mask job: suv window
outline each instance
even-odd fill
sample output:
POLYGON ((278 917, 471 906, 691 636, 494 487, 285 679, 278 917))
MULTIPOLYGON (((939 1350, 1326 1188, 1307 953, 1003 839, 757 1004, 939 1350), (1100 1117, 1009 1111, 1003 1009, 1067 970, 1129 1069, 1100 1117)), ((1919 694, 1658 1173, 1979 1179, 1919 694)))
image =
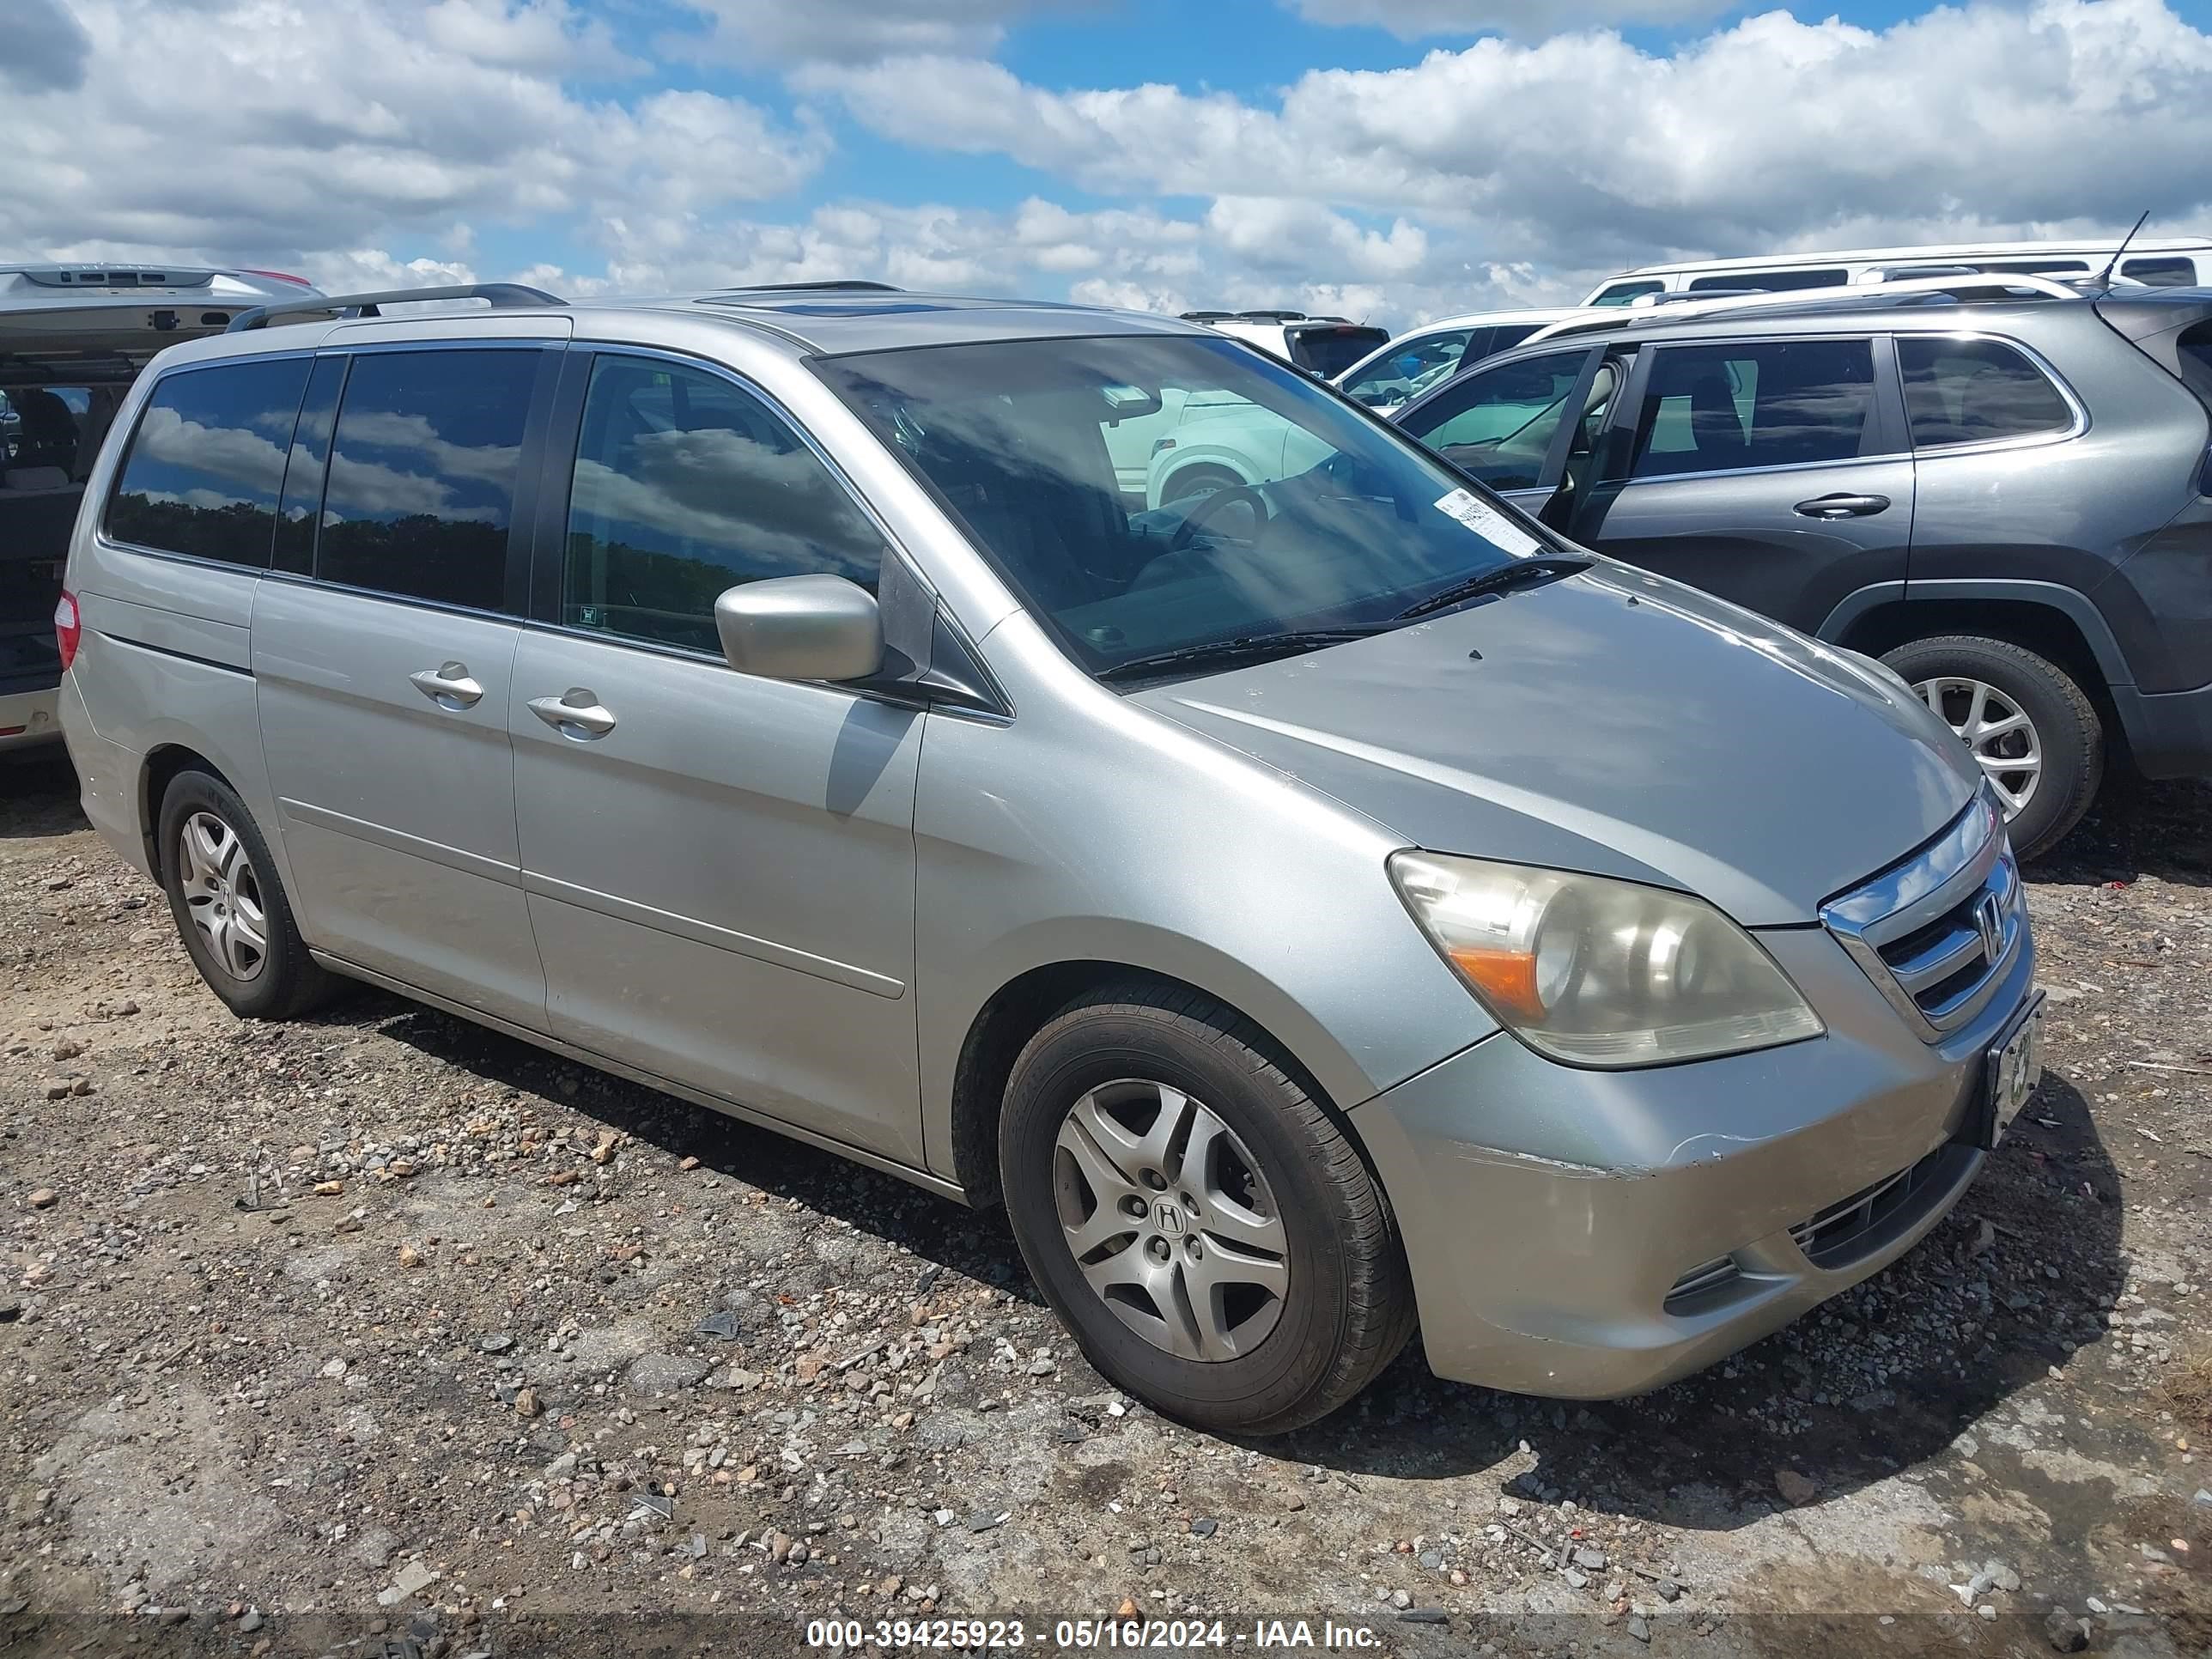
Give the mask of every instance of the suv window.
POLYGON ((1912 441, 1920 449, 1990 441, 2064 431, 2073 425, 2072 411, 2063 396, 2039 369, 2015 348, 1991 340, 1900 336, 1896 343, 1912 441))
POLYGON ((2197 274, 2194 261, 2186 257, 2154 258, 2144 257, 2127 259, 2121 266, 2120 275, 2133 282, 2154 286, 2189 287, 2197 284, 2197 274))
POLYGON ((1471 341, 1475 342, 1474 360, 1487 355, 1486 343, 1492 330, 1459 328, 1441 331, 1407 340, 1342 386, 1346 394, 1368 405, 1401 404, 1447 377, 1467 356, 1471 341))
POLYGON ((131 438, 107 512, 106 532, 117 539, 154 549, 257 568, 267 568, 287 452, 311 362, 305 356, 241 361, 171 373, 156 384, 131 438))
POLYGON ((1632 477, 1641 477, 1844 460, 1861 454, 1874 404, 1872 349, 1866 339, 1819 339, 1663 348, 1655 361, 1639 415, 1632 477))
POLYGON ((1284 331, 1291 362, 1318 377, 1328 380, 1346 370, 1389 342, 1389 332, 1378 328, 1348 324, 1295 326, 1284 331))
POLYGON ((1539 484, 1542 466, 1591 348, 1585 344, 1474 372, 1401 421, 1404 430, 1458 466, 1500 490, 1532 488, 1539 484))
POLYGON ((1604 288, 1588 302, 1593 307, 1626 307, 1637 298, 1664 292, 1664 283, 1655 280, 1637 280, 1613 283, 1604 288))
POLYGON ((873 592, 885 548, 883 538, 841 482, 784 422, 750 393, 720 376, 663 362, 608 355, 598 358, 586 394, 568 515, 561 617, 564 623, 720 654, 714 603, 727 587, 762 579, 811 574, 841 575, 873 592))
POLYGON ((2209 408, 2212 408, 2212 321, 2201 322, 2185 330, 2178 340, 2177 361, 2185 380, 2209 408))
POLYGON ((1842 268, 1811 270, 1790 270, 1723 273, 1694 278, 1687 285, 1690 291, 1752 289, 1778 292, 1845 285, 1849 273, 1842 268))
POLYGON ((398 595, 483 610, 506 610, 507 550, 518 465, 541 352, 527 348, 361 353, 351 362, 335 427, 315 568, 319 579, 398 595))

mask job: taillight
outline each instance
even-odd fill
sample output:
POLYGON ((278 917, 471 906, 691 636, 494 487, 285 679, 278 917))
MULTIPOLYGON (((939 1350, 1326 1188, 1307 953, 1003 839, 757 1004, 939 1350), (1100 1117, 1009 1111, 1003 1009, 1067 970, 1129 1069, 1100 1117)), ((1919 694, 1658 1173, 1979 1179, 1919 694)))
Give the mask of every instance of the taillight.
POLYGON ((306 288, 313 286, 307 279, 293 274, 255 268, 240 268, 246 274, 269 277, 306 288))
POLYGON ((64 589, 57 605, 54 615, 56 634, 62 668, 65 672, 71 667, 81 641, 82 626, 77 603, 73 595, 64 589))

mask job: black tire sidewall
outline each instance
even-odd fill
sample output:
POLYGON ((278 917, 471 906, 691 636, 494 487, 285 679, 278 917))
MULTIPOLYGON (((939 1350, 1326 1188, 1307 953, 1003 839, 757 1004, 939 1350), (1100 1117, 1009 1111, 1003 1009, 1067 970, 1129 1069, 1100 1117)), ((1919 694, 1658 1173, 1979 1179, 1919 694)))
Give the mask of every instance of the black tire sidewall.
POLYGON ((267 843, 240 799, 225 783, 204 771, 185 771, 173 778, 163 796, 158 839, 163 887, 183 945, 208 986, 235 1014, 246 1018, 283 1018, 298 996, 302 977, 314 969, 299 939, 267 843), (261 896, 265 921, 265 952, 263 970, 251 980, 240 981, 212 957, 191 919, 181 886, 179 842, 184 823, 194 811, 210 811, 228 823, 244 842, 261 896))
POLYGON ((1029 1271, 1069 1326, 1092 1365, 1126 1391, 1204 1428, 1230 1428, 1282 1415, 1324 1384, 1346 1336, 1350 1295, 1334 1194, 1320 1176, 1313 1148, 1270 1099, 1270 1085, 1250 1073, 1249 1051, 1191 1042, 1137 1009, 1094 1008, 1048 1027, 1018 1060, 1009 1084, 1002 1126, 1002 1182, 1010 1220, 1029 1271), (1117 1318, 1085 1279, 1065 1242, 1054 1197, 1054 1141, 1067 1108, 1091 1088, 1126 1078, 1157 1081, 1182 1091, 1215 1111, 1261 1163, 1289 1236, 1290 1288, 1275 1327, 1251 1354, 1218 1363, 1183 1360, 1155 1347, 1117 1318))
POLYGON ((2072 828, 2087 805, 2103 771, 2094 715, 2080 690, 2061 670, 2026 650, 1964 639, 1915 641, 1886 653, 1884 662, 1910 684, 1945 677, 1971 678, 1994 685, 2030 717, 2043 757, 2045 769, 2027 807, 2009 822, 2009 837, 2023 859, 2038 856, 2072 828))

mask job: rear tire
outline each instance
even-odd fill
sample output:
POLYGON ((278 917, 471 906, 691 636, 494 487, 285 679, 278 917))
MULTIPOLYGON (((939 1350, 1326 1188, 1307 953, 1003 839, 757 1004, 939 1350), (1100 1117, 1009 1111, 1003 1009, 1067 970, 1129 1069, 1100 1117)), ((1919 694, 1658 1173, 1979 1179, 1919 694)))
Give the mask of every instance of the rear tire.
POLYGON ((226 782, 204 771, 186 770, 173 778, 162 799, 158 830, 162 882, 182 942, 204 981, 236 1016, 255 1019, 291 1019, 327 1000, 341 982, 313 960, 296 927, 266 842, 243 803, 226 782))
POLYGON ((1384 1194, 1333 1115, 1272 1057, 1272 1045, 1255 1026, 1203 994, 1136 981, 1093 992, 1061 1010, 1024 1048, 1012 1071, 1000 1123, 1001 1181, 1011 1225, 1031 1274, 1099 1372, 1166 1414, 1213 1433, 1282 1433, 1322 1418, 1358 1395, 1399 1352, 1414 1328, 1413 1299, 1401 1241, 1384 1194))
POLYGON ((2006 641, 1948 635, 1911 642, 1887 653, 1884 659, 1974 750, 1983 772, 2020 805, 2007 807, 2011 841, 2021 860, 2035 858, 2054 847, 2079 821, 2094 799, 2105 767, 2105 733, 2097 712, 2075 679, 2044 657, 2006 641), (1963 728, 1979 709, 1978 739, 1963 728))

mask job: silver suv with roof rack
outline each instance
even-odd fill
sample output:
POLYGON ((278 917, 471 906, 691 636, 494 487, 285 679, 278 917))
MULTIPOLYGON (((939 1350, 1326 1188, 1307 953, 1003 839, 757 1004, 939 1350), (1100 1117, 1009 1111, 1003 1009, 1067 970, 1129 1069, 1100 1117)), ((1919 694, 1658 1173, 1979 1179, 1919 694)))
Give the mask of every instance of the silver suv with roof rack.
POLYGON ((2024 855, 2051 848, 2091 805, 2110 754, 2154 779, 2212 773, 2212 290, 2131 285, 2086 288, 2035 275, 1975 273, 1886 285, 1719 298, 1562 323, 1407 404, 1392 417, 1443 455, 1584 545, 1703 587, 1820 638, 1881 657, 1908 680, 1971 748, 2002 802, 2024 855))
POLYGON ((1115 1383, 1194 1424, 1245 1433, 1293 1428, 1352 1398, 1419 1329, 1441 1375, 1545 1395, 1632 1394, 1711 1363, 1893 1261, 1956 1204, 2036 1085, 2040 1037, 2033 939, 2011 850, 1984 775, 1924 706, 1881 667, 1567 544, 1305 373, 1173 318, 828 285, 579 305, 516 285, 274 303, 159 356, 124 402, 88 482, 58 612, 62 717, 90 822, 165 893, 185 951, 212 991, 244 1018, 289 1018, 358 979, 975 1204, 1002 1204, 1035 1283, 1115 1383), (1112 434, 1177 399, 1263 408, 1298 438, 1236 488, 1157 505, 1122 485, 1112 434), (394 315, 394 302, 475 295, 475 311, 394 315))
POLYGON ((70 531, 90 469, 125 392, 147 362, 171 343, 219 332, 247 308, 315 295, 304 279, 276 272, 148 264, 0 264, 0 750, 59 740, 54 703, 61 673, 52 623, 70 531))

